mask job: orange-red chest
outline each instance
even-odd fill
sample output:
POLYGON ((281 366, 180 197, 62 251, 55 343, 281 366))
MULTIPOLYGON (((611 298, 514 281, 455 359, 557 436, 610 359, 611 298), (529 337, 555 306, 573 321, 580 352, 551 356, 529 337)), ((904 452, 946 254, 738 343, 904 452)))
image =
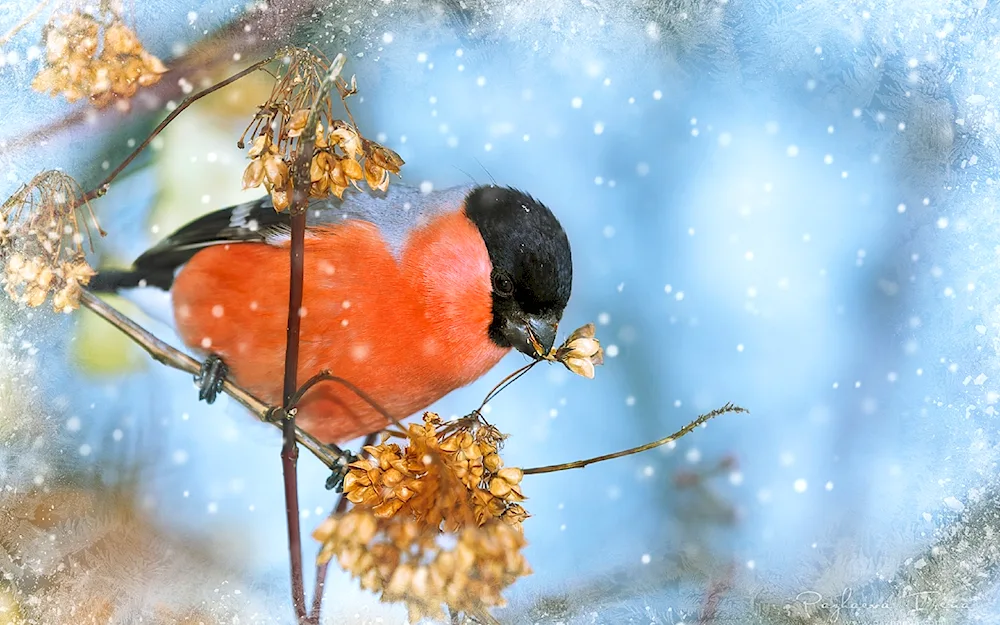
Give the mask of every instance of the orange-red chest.
MULTIPOLYGON (((462 211, 441 215, 411 232, 399 257, 393 255, 376 226, 365 221, 347 221, 339 225, 312 229, 306 243, 298 378, 300 383, 326 368, 362 389, 396 417, 402 419, 426 407, 444 395, 481 377, 507 352, 491 342, 486 333, 492 314, 489 256, 480 235, 462 211)), ((234 379, 263 400, 273 404, 281 403, 288 301, 289 249, 256 242, 214 246, 198 252, 177 276, 172 291, 175 318, 181 338, 192 348, 220 355, 229 366, 234 379)), ((326 382, 308 392, 299 407, 300 426, 325 442, 342 442, 383 428, 387 423, 376 411, 342 386, 326 382)))

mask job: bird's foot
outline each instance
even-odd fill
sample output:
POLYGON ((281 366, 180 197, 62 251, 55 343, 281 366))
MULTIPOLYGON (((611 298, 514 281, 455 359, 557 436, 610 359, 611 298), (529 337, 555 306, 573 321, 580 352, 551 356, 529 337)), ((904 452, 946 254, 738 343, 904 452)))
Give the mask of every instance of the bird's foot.
POLYGON ((333 490, 337 493, 342 493, 344 480, 350 470, 349 465, 354 462, 360 459, 359 457, 348 450, 344 450, 334 444, 328 445, 338 456, 336 463, 332 468, 332 472, 326 482, 326 490, 333 490))
POLYGON ((214 403, 218 395, 222 390, 224 382, 228 373, 228 367, 219 356, 212 354, 202 363, 199 373, 194 376, 195 383, 199 390, 199 400, 203 400, 210 404, 214 403))

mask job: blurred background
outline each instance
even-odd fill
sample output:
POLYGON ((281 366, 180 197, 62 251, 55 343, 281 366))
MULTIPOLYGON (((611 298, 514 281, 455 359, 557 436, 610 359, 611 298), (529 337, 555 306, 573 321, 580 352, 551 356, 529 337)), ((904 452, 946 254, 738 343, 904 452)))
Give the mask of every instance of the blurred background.
MULTIPOLYGON (((583 458, 654 440, 730 400, 751 413, 721 417, 669 447, 579 470, 525 478, 527 556, 536 573, 514 585, 498 618, 509 623, 1000 623, 996 531, 1000 322, 998 217, 1000 7, 985 0, 899 2, 719 0, 328 1, 208 2, 127 1, 122 10, 144 46, 170 68, 159 83, 136 94, 130 111, 92 109, 30 90, 43 58, 41 30, 53 5, 3 43, 0 60, 4 125, 0 133, 0 171, 4 198, 43 168, 62 168, 88 188, 116 166, 182 98, 289 44, 314 46, 330 58, 343 51, 361 92, 350 103, 361 130, 404 157, 403 183, 436 187, 493 180, 527 190, 558 214, 574 247, 574 291, 563 325, 572 328, 594 320, 607 360, 591 382, 555 366, 538 367, 491 403, 489 418, 508 434, 506 464, 530 467, 583 458)), ((43 622, 145 622, 292 623, 278 435, 225 397, 211 407, 199 402, 189 375, 163 368, 86 310, 66 315, 19 309, 5 300, 0 332, 0 469, 3 491, 0 548, 5 613, 43 622), (76 573, 55 579, 42 572, 65 564, 76 573)), ((260 73, 205 98, 179 117, 94 206, 109 235, 95 244, 94 264, 127 264, 148 246, 201 213, 260 195, 239 189, 246 156, 235 143, 273 83, 260 73)), ((323 612, 329 623, 405 623, 405 608, 382 604, 334 567, 323 612)), ((308 535, 334 505, 323 465, 304 454, 299 465, 303 531, 308 535)), ((464 414, 524 358, 514 354, 483 379, 432 406, 444 416, 464 414)), ((174 345, 181 344, 168 325, 117 298, 113 303, 174 345)), ((37 7, 25 0, 0 4, 0 30, 9 31, 37 7)), ((315 542, 305 539, 309 591, 315 542)))

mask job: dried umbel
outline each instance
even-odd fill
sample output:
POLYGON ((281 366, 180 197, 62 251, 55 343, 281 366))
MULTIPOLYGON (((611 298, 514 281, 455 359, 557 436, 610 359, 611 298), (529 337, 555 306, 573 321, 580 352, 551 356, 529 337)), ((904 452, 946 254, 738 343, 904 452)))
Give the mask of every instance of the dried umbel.
POLYGON ((45 50, 45 65, 32 82, 32 86, 36 91, 64 96, 70 103, 87 96, 98 109, 114 103, 126 110, 129 106, 129 100, 139 88, 155 84, 167 69, 159 59, 146 51, 135 34, 116 13, 110 10, 99 18, 77 9, 73 12, 55 15, 45 28, 43 39, 45 50))
POLYGON ((90 237, 89 226, 79 213, 84 211, 100 234, 104 234, 76 182, 69 176, 59 171, 48 171, 40 174, 23 186, 0 207, 0 261, 3 265, 2 281, 6 292, 14 301, 37 308, 51 295, 53 307, 57 312, 70 312, 77 308, 81 290, 95 273, 85 259, 83 244, 84 236, 90 237))
POLYGON ((500 592, 520 577, 531 572, 520 550, 525 546, 521 524, 528 514, 520 504, 525 498, 520 488, 521 470, 504 467, 498 452, 503 436, 494 428, 473 417, 445 424, 437 414, 426 413, 422 423, 407 426, 404 445, 386 442, 364 448, 370 457, 351 464, 344 482, 344 494, 356 506, 349 512, 329 518, 313 533, 324 545, 319 560, 324 561, 334 558, 369 590, 380 592, 383 601, 406 601, 412 620, 442 616, 442 605, 489 620, 488 608, 505 605, 500 592))
POLYGON ((488 612, 489 608, 506 604, 500 593, 520 577, 532 573, 521 551, 526 543, 522 534, 508 524, 494 520, 480 526, 466 527, 449 536, 429 532, 413 519, 402 516, 380 518, 369 509, 355 508, 343 515, 328 518, 313 534, 325 543, 319 559, 323 561, 335 558, 340 566, 360 580, 362 588, 381 593, 381 600, 388 602, 406 602, 411 623, 426 618, 443 619, 445 605, 452 611, 473 615, 483 622, 495 622, 488 612))
POLYGON ((595 326, 591 323, 575 330, 564 342, 561 346, 554 348, 545 356, 546 360, 561 362, 569 370, 579 375, 592 379, 595 374, 595 366, 603 364, 603 349, 595 335, 595 326))
POLYGON ((387 442, 364 448, 370 457, 352 464, 344 482, 344 494, 352 503, 369 508, 379 517, 388 517, 401 513, 415 518, 431 529, 449 531, 473 524, 482 524, 491 519, 501 519, 518 529, 527 515, 519 503, 525 499, 519 485, 522 475, 517 468, 504 468, 498 452, 502 436, 494 427, 472 420, 463 420, 457 428, 455 423, 445 423, 435 413, 426 413, 422 424, 414 423, 407 426, 405 446, 387 442))
POLYGON ((279 211, 287 209, 291 203, 293 184, 290 168, 298 156, 309 117, 315 102, 317 120, 309 171, 309 195, 315 198, 342 197, 345 190, 363 181, 373 190, 386 191, 390 173, 398 174, 404 162, 395 152, 361 136, 346 107, 346 99, 357 91, 354 78, 349 84, 338 76, 334 84, 345 107, 350 123, 333 117, 333 98, 328 94, 316 103, 323 82, 330 72, 330 64, 311 53, 300 49, 291 49, 286 56, 274 88, 267 102, 262 105, 238 144, 243 147, 248 136, 252 145, 248 155, 251 160, 243 175, 243 188, 253 188, 263 185, 271 196, 274 207, 279 211))

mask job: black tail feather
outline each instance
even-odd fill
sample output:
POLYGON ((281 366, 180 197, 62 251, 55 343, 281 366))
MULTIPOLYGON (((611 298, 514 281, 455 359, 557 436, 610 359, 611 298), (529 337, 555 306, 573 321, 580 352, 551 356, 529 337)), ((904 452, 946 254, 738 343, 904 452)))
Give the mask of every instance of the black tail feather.
POLYGON ((90 281, 87 288, 93 292, 102 293, 113 293, 123 289, 152 286, 165 290, 170 290, 174 277, 173 271, 163 272, 144 272, 140 270, 118 270, 108 269, 99 271, 90 281))

